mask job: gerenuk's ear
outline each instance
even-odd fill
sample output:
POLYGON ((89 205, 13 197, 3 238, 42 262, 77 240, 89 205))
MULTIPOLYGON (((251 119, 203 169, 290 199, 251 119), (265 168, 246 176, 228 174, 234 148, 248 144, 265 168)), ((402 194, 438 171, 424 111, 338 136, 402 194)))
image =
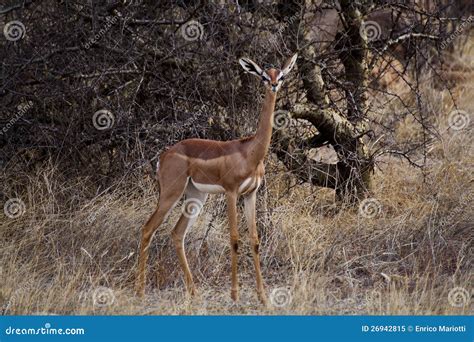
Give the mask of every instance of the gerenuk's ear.
POLYGON ((297 59, 298 55, 296 52, 295 55, 294 55, 286 61, 282 68, 282 72, 285 77, 290 71, 291 71, 295 64, 297 59))
POLYGON ((240 61, 239 62, 245 71, 255 75, 261 77, 263 73, 262 69, 254 62, 251 60, 247 58, 242 58, 238 60, 240 61))

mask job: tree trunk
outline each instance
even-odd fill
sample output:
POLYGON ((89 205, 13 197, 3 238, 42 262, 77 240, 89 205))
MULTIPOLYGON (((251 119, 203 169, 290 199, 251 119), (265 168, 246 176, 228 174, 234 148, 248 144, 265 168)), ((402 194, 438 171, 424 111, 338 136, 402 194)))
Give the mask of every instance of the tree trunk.
MULTIPOLYGON (((319 136, 299 145, 305 145, 309 148, 318 148, 322 142, 326 142, 333 146, 339 157, 339 162, 335 164, 326 164, 317 162, 308 158, 305 154, 291 139, 285 132, 280 131, 276 132, 281 150, 277 152, 278 158, 300 179, 316 185, 335 189, 337 200, 354 202, 361 198, 370 190, 371 176, 373 169, 373 163, 362 138, 368 133, 364 118, 367 107, 367 38, 359 32, 363 18, 360 7, 367 5, 356 4, 347 0, 340 2, 343 27, 341 34, 344 40, 339 56, 344 67, 346 86, 345 90, 347 109, 344 115, 332 109, 327 94, 327 90, 320 69, 317 63, 317 52, 315 46, 309 39, 311 27, 300 20, 295 20, 288 29, 299 33, 300 46, 306 47, 300 53, 301 57, 298 63, 298 67, 305 91, 308 103, 297 105, 291 112, 292 118, 308 120, 319 132, 319 136)), ((311 1, 306 1, 306 6, 311 6, 311 1)), ((294 17, 297 13, 288 13, 294 17)))

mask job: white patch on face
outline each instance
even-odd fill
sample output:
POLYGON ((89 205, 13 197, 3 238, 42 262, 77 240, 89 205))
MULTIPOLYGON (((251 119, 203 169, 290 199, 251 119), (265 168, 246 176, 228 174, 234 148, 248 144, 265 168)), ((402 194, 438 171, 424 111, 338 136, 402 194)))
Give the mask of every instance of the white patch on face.
POLYGON ((280 88, 282 83, 281 82, 277 82, 277 85, 275 87, 271 86, 271 90, 274 92, 277 92, 280 88))

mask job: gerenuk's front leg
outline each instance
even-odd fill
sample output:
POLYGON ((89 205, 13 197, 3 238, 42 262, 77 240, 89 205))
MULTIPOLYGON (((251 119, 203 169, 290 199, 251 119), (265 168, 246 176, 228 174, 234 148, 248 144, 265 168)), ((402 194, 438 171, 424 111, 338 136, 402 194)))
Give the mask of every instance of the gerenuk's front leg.
POLYGON ((250 239, 255 270, 256 274, 256 281, 257 291, 258 297, 261 302, 266 305, 267 301, 262 278, 260 266, 259 249, 260 244, 256 224, 256 194, 257 190, 255 190, 244 199, 245 210, 245 214, 249 230, 250 239))

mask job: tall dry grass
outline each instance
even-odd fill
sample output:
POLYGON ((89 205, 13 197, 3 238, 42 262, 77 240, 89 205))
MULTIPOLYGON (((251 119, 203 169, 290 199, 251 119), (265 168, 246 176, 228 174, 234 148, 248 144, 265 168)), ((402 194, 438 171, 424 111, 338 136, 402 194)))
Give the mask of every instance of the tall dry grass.
MULTIPOLYGON (((211 196, 199 220, 187 236, 186 251, 200 294, 192 299, 186 294, 180 269, 168 233, 181 213, 176 209, 152 242, 149 265, 147 295, 143 301, 133 293, 140 228, 156 205, 158 194, 152 181, 137 174, 126 175, 112 187, 96 193, 87 192, 93 187, 87 178, 71 179, 59 172, 52 161, 32 171, 22 172, 10 164, 2 176, 6 195, 22 199, 26 207, 26 212, 15 220, 3 215, 0 221, 0 306, 5 314, 356 314, 472 314, 472 302, 458 308, 448 301, 448 294, 454 287, 461 287, 472 293, 473 248, 472 179, 473 147, 472 123, 460 130, 454 130, 448 125, 449 114, 454 108, 448 91, 434 88, 427 75, 421 90, 432 111, 429 116, 437 130, 437 140, 430 144, 426 154, 426 168, 421 172, 402 159, 381 157, 374 178, 372 204, 376 210, 365 215, 357 208, 335 208, 332 191, 303 185, 295 186, 294 181, 272 157, 267 162, 266 188, 260 192, 258 224, 262 239, 262 267, 268 293, 279 289, 283 296, 282 306, 262 307, 256 299, 253 267, 245 224, 241 225, 242 246, 240 256, 241 301, 235 305, 230 298, 230 249, 223 197, 211 196), (23 182, 27 191, 16 194, 17 182, 23 182)), ((448 74, 458 82, 453 89, 458 108, 474 113, 472 93, 473 74, 463 73, 462 78, 448 74)), ((402 141, 422 133, 415 121, 407 119, 399 123, 394 136, 402 141)), ((472 70, 473 43, 463 55, 452 55, 472 70)), ((392 117, 401 106, 393 104, 384 107, 386 118, 392 117)))

